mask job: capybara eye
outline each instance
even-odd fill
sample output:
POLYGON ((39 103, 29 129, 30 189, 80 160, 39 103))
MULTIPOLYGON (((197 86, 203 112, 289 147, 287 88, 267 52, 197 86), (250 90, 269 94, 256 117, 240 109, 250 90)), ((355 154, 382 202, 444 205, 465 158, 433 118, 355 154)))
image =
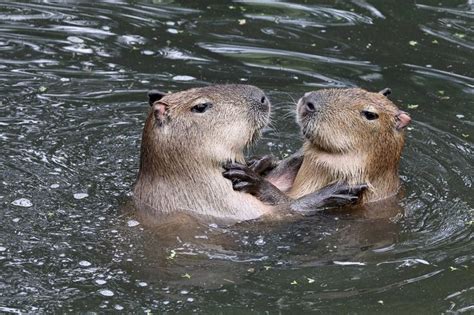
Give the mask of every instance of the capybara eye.
POLYGON ((374 120, 378 118, 380 116, 376 113, 364 110, 361 113, 362 117, 363 116, 368 120, 374 120))
POLYGON ((261 101, 262 104, 264 104, 266 100, 266 97, 264 96, 262 96, 261 101))
POLYGON ((311 102, 307 102, 306 104, 306 108, 307 107, 309 111, 315 111, 315 105, 311 102))
POLYGON ((212 103, 206 102, 207 103, 198 104, 191 108, 191 111, 197 113, 202 113, 206 111, 207 110, 212 107, 212 103))

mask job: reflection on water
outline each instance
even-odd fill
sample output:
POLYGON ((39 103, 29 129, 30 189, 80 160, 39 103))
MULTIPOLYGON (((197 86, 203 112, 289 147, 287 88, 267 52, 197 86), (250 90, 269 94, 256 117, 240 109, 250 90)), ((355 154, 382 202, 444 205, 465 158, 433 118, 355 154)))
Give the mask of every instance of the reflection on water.
POLYGON ((395 309, 407 312, 472 312, 474 303, 472 278, 473 174, 473 106, 474 82, 472 54, 474 32, 472 3, 457 0, 441 4, 437 1, 397 2, 396 6, 385 1, 358 0, 350 1, 320 1, 312 5, 302 1, 211 1, 204 4, 186 1, 92 2, 0 2, 0 84, 4 90, 0 99, 1 185, 0 277, 0 312, 81 311, 192 311, 209 312, 252 309, 258 312, 278 310, 336 312, 380 312, 395 309), (275 105, 274 122, 251 153, 284 156, 296 150, 301 143, 292 112, 295 102, 303 93, 317 88, 358 86, 376 91, 390 85, 394 92, 392 99, 413 116, 401 169, 406 192, 400 203, 403 214, 371 219, 342 213, 326 214, 291 223, 244 224, 231 228, 202 225, 176 239, 163 237, 163 231, 147 230, 124 212, 138 168, 138 146, 147 107, 145 92, 151 88, 174 91, 205 84, 238 82, 254 84, 267 91, 275 105))

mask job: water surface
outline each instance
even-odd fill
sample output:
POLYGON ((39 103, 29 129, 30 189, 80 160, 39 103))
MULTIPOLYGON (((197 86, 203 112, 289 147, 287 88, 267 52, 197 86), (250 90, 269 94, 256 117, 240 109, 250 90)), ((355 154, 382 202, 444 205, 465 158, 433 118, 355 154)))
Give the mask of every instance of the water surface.
POLYGON ((342 1, 211 1, 168 1, 57 1, 0 2, 0 133, 1 149, 0 312, 60 312, 97 311, 150 312, 176 311, 221 312, 310 311, 346 313, 429 313, 472 312, 474 308, 473 246, 474 104, 474 5, 469 1, 388 1, 364 0, 342 1), (285 225, 243 225, 237 229, 205 228, 192 239, 163 243, 155 232, 144 228, 120 210, 127 204, 137 171, 141 130, 148 107, 145 92, 152 87, 170 92, 215 83, 252 83, 267 91, 274 104, 274 123, 251 153, 283 157, 299 148, 301 141, 292 113, 294 101, 307 91, 332 87, 361 87, 375 91, 390 86, 394 92, 391 98, 413 117, 401 166, 405 195, 400 202, 404 214, 378 220, 344 215, 324 215, 285 225), (209 241, 215 237, 226 239, 221 243, 209 241))

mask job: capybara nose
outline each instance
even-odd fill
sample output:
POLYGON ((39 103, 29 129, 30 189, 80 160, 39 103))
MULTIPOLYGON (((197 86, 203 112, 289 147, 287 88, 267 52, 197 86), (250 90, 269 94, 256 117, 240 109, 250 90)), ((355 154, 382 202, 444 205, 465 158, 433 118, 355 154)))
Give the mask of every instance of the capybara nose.
POLYGON ((258 91, 258 93, 254 93, 253 97, 253 101, 257 106, 258 109, 264 111, 268 111, 270 108, 271 104, 268 98, 263 91, 258 91))
POLYGON ((305 110, 309 112, 315 112, 319 106, 319 104, 315 98, 314 95, 314 93, 307 93, 302 99, 303 105, 305 110))

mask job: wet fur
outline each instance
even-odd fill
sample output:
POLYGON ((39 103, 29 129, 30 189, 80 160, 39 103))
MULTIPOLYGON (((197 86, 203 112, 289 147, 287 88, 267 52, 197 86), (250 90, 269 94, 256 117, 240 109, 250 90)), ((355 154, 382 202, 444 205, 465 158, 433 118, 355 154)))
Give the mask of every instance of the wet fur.
POLYGON ((404 143, 404 131, 396 129, 396 116, 399 110, 390 100, 380 93, 371 93, 361 89, 331 89, 317 92, 316 100, 322 104, 321 108, 312 115, 304 115, 299 104, 298 109, 298 120, 306 140, 303 147, 304 153, 303 163, 296 176, 292 187, 288 193, 293 198, 297 198, 317 190, 333 182, 344 181, 350 184, 367 183, 370 188, 363 194, 361 202, 365 203, 384 199, 396 194, 400 186, 398 171, 400 159, 404 143), (367 121, 361 116, 360 111, 369 109, 378 113, 379 118, 373 121, 367 121))
POLYGON ((185 212, 226 222, 232 222, 253 219, 269 212, 270 208, 264 205, 250 195, 234 191, 231 182, 222 176, 222 165, 228 161, 244 162, 243 149, 257 138, 261 130, 268 122, 269 116, 268 109, 264 112, 255 100, 264 93, 255 87, 240 85, 222 85, 193 89, 167 95, 153 105, 146 120, 142 138, 139 175, 134 188, 134 198, 136 206, 150 218, 158 218, 178 212, 185 212), (205 113, 199 114, 190 112, 193 106, 203 102, 211 102, 214 106, 205 113), (166 117, 161 121, 155 117, 156 106, 166 105, 166 117))

